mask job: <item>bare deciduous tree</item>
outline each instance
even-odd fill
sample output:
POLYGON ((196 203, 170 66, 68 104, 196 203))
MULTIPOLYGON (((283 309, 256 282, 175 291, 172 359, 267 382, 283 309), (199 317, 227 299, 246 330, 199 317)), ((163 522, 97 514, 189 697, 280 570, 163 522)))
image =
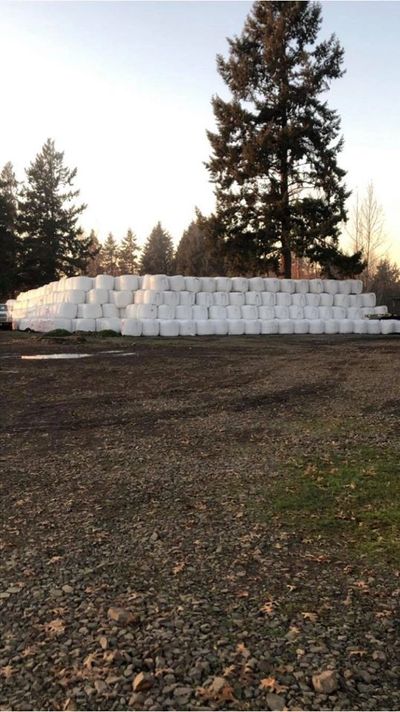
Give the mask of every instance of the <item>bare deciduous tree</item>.
POLYGON ((366 288, 369 288, 378 263, 385 253, 386 234, 385 236, 385 218, 383 209, 376 196, 374 186, 371 180, 367 187, 364 197, 360 200, 358 192, 356 193, 355 200, 351 213, 349 227, 347 231, 350 237, 352 245, 355 251, 362 250, 363 254, 363 258, 366 262, 366 268, 361 276, 364 282, 366 288))

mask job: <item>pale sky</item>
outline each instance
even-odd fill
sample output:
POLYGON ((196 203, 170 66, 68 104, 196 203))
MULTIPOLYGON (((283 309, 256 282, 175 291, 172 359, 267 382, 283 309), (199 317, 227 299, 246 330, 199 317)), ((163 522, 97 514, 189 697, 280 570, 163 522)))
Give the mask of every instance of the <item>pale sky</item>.
MULTIPOLYGON (((48 137, 55 138, 57 148, 64 151, 66 165, 79 168, 76 184, 88 206, 80 221, 86 230, 95 229, 103 241, 109 230, 120 240, 130 225, 142 244, 158 219, 177 241, 193 217, 195 204, 206 214, 214 208, 214 196, 203 161, 209 158, 210 149, 205 130, 214 126, 210 100, 214 92, 228 96, 216 69, 215 54, 227 54, 227 37, 240 33, 251 2, 20 2, 0 2, 0 54, 2 101, 0 124, 0 166, 11 159, 21 181, 25 169, 48 137)), ((347 186, 363 193, 369 180, 373 180, 376 193, 384 209, 391 255, 400 261, 400 197, 398 187, 398 168, 400 161, 400 2, 366 2, 362 1, 322 2, 323 24, 321 38, 335 32, 345 49, 346 76, 333 84, 327 101, 341 113, 345 147, 339 163, 348 171, 347 186)))

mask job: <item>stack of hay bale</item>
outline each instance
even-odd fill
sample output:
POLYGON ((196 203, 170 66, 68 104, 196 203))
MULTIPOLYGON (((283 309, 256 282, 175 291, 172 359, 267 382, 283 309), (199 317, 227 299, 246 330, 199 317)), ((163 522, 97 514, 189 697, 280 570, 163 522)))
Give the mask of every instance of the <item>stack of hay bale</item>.
POLYGON ((61 279, 34 290, 21 293, 11 306, 14 328, 45 332, 60 328, 69 331, 95 331, 112 330, 125 335, 142 336, 178 336, 242 334, 344 334, 348 333, 373 334, 400 332, 400 321, 378 318, 387 314, 386 306, 376 306, 375 293, 362 293, 362 282, 358 280, 253 278, 237 277, 193 277, 157 275, 126 275, 115 277, 108 275, 99 275, 94 278, 82 276, 61 279))

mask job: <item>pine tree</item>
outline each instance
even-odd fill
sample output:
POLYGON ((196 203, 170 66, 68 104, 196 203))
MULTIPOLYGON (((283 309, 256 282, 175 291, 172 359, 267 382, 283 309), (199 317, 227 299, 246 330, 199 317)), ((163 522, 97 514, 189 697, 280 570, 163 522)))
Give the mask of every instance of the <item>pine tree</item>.
POLYGON ((137 240, 135 235, 131 229, 128 229, 126 236, 122 241, 121 245, 118 251, 118 268, 120 274, 134 274, 138 272, 138 256, 139 248, 137 244, 137 240))
POLYGON ((174 252, 173 243, 171 237, 167 231, 163 229, 159 221, 153 229, 144 246, 140 264, 140 270, 142 274, 172 274, 174 270, 174 252))
POLYGON ((18 271, 18 259, 19 243, 17 233, 17 183, 12 164, 8 162, 1 171, 0 176, 0 292, 0 299, 5 299, 13 296, 17 287, 18 271))
POLYGON ((110 232, 107 237, 105 242, 101 249, 100 253, 101 265, 102 269, 106 274, 113 275, 118 275, 118 246, 116 242, 112 233, 110 232))
POLYGON ((22 191, 19 203, 19 227, 22 239, 22 278, 26 287, 34 287, 59 278, 64 275, 72 275, 84 268, 88 255, 88 239, 84 239, 82 231, 78 224, 78 218, 87 206, 83 204, 79 205, 75 203, 80 191, 72 188, 78 169, 69 169, 63 164, 64 153, 56 151, 53 139, 48 139, 39 153, 26 171, 27 182, 22 191))
POLYGON ((216 185, 217 217, 224 226, 225 249, 231 268, 240 271, 265 271, 271 266, 277 271, 282 261, 284 276, 290 276, 292 255, 304 256, 323 265, 337 258, 342 267, 359 268, 354 262, 347 264, 338 248, 339 226, 346 218, 345 202, 349 194, 344 184, 345 171, 338 166, 337 157, 342 147, 339 115, 328 107, 324 95, 331 81, 342 76, 343 50, 335 36, 316 45, 317 36, 321 25, 321 10, 318 3, 274 0, 267 2, 256 0, 241 35, 229 40, 229 58, 217 57, 218 70, 233 96, 228 102, 215 95, 212 101, 218 131, 208 133, 213 153, 207 165, 212 181, 216 185))
POLYGON ((184 232, 176 250, 176 260, 175 264, 176 272, 180 274, 198 276, 207 274, 207 260, 205 240, 205 235, 196 222, 192 221, 189 226, 184 232))
POLYGON ((88 250, 89 256, 86 263, 83 273, 88 276, 94 277, 102 273, 103 269, 101 259, 101 244, 97 237, 96 232, 92 229, 89 235, 89 241, 88 250))

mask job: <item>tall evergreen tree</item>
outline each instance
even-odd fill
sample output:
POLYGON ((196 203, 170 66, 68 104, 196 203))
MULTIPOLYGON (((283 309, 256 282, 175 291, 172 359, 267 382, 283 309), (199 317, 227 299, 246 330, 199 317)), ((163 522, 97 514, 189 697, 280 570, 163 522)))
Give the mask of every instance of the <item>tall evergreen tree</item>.
POLYGON ((132 230, 129 228, 126 235, 122 240, 121 245, 118 251, 118 267, 120 274, 133 274, 137 273, 139 265, 138 264, 138 257, 139 249, 136 237, 132 230))
POLYGON ((144 246, 142 253, 140 265, 140 270, 142 274, 172 274, 174 269, 174 249, 171 237, 167 231, 163 229, 159 221, 153 229, 144 246))
POLYGON ((203 276, 221 274, 225 274, 225 267, 220 243, 215 232, 215 227, 212 223, 212 218, 207 217, 202 215, 200 211, 196 208, 196 220, 192 221, 189 226, 184 232, 176 250, 175 261, 175 269, 177 273, 187 275, 203 276))
POLYGON ((118 247, 117 243, 114 238, 113 234, 110 232, 107 237, 105 242, 101 249, 100 255, 101 259, 101 265, 103 270, 106 274, 113 275, 118 275, 118 247))
POLYGON ((17 287, 18 258, 19 244, 17 234, 17 183, 12 164, 8 162, 1 171, 0 176, 0 299, 4 299, 12 297, 17 287))
POLYGON ((84 269, 83 271, 87 276, 94 277, 102 273, 103 269, 102 270, 101 244, 97 237, 96 232, 92 229, 89 235, 89 240, 88 251, 89 255, 84 269))
POLYGON ((345 171, 338 166, 337 158, 342 146, 339 115, 328 107, 324 95, 331 81, 342 76, 343 50, 335 36, 316 44, 321 22, 321 10, 318 3, 274 0, 267 2, 256 0, 241 35, 229 40, 229 58, 217 57, 218 70, 233 96, 228 102, 215 95, 212 101, 217 127, 216 132, 207 132, 213 152, 207 166, 216 188, 217 216, 224 226, 225 248, 232 269, 263 272, 272 265, 277 269, 282 261, 284 276, 290 276, 292 255, 304 256, 323 265, 337 258, 345 266, 358 269, 357 259, 347 263, 338 247, 339 225, 346 220, 345 202, 349 194, 344 184, 345 171))
POLYGON ((68 169, 64 164, 64 153, 56 150, 53 140, 48 139, 26 172, 27 182, 22 191, 19 203, 19 227, 22 239, 22 279, 26 287, 35 287, 65 275, 72 275, 82 269, 87 261, 89 240, 84 238, 77 220, 87 205, 75 203, 80 191, 72 188, 78 169, 68 169))

